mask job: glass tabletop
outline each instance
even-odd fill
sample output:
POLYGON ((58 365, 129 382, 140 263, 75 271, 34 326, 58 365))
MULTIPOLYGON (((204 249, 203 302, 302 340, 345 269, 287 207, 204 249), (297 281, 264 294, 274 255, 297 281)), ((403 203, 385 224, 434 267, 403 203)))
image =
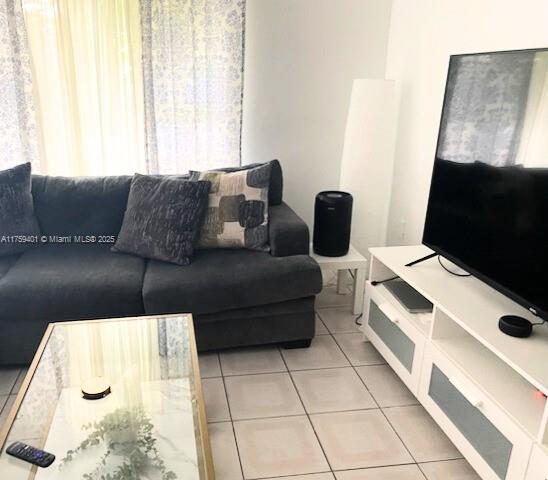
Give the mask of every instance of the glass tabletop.
POLYGON ((73 480, 81 478, 87 480, 139 480, 214 479, 198 367, 192 319, 191 315, 169 315, 165 316, 57 323, 49 326, 4 429, 0 433, 0 477, 12 480, 73 480), (57 458, 48 468, 39 468, 8 455, 5 449, 17 440, 54 454, 57 458), (111 393, 98 400, 83 399, 82 385, 98 379, 110 386, 111 393))

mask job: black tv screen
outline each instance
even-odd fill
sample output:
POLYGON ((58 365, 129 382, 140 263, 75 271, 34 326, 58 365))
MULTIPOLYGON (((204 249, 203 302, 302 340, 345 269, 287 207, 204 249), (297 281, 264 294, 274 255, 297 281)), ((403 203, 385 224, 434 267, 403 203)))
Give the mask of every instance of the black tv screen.
POLYGON ((450 61, 423 238, 423 243, 548 321, 548 49, 538 49, 451 56, 450 61))

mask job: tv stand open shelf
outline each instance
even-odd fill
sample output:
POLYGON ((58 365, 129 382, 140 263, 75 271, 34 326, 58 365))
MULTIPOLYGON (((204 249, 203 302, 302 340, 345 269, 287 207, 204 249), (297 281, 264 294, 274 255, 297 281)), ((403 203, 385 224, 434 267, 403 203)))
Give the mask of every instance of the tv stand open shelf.
POLYGON ((373 287, 368 281, 366 289, 364 333, 460 450, 483 479, 502 480, 547 480, 548 474, 548 325, 536 326, 532 336, 524 339, 507 336, 498 329, 498 320, 503 315, 512 314, 538 321, 529 311, 474 277, 456 277, 443 270, 435 259, 409 267, 404 266, 411 261, 432 252, 424 246, 371 248, 370 281, 377 281, 398 275, 434 304, 433 312, 428 314, 409 314, 382 284, 373 287))

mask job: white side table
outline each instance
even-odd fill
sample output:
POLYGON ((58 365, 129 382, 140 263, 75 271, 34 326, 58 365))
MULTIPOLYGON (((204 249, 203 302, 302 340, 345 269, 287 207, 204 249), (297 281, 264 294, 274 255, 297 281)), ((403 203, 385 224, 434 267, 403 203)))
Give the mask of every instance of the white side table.
POLYGON ((358 315, 363 313, 363 307, 365 288, 366 273, 367 263, 367 259, 362 255, 351 245, 346 255, 338 257, 326 257, 315 254, 311 245, 310 252, 310 256, 316 260, 322 270, 338 270, 337 285, 337 292, 342 294, 343 286, 343 274, 345 270, 354 270, 353 293, 353 313, 358 315))

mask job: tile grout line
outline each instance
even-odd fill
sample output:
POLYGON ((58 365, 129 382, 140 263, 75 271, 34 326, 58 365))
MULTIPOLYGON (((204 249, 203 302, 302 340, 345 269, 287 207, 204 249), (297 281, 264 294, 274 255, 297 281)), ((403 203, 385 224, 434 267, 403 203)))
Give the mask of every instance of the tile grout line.
MULTIPOLYGON (((320 447, 329 468, 329 472, 316 472, 297 475, 304 477, 317 474, 330 473, 334 477, 336 472, 388 467, 400 465, 417 465, 422 478, 428 479, 420 464, 415 458, 392 423, 386 415, 383 409, 397 408, 407 406, 418 406, 416 404, 381 407, 378 401, 372 394, 364 380, 356 369, 362 367, 387 365, 386 362, 381 364, 374 364, 354 365, 335 336, 340 333, 332 333, 324 322, 316 309, 314 314, 318 315, 318 319, 324 326, 327 332, 316 336, 330 335, 339 349, 350 365, 345 366, 310 368, 290 370, 280 346, 275 347, 285 366, 286 370, 267 372, 259 372, 228 375, 224 373, 220 359, 220 354, 216 352, 219 362, 219 366, 229 412, 230 421, 232 428, 242 476, 245 480, 256 480, 252 478, 245 478, 243 464, 235 431, 235 421, 232 415, 226 382, 226 378, 242 376, 288 373, 303 409, 320 447), (368 411, 374 409, 380 410, 383 416, 412 459, 411 463, 384 465, 380 467, 364 467, 339 470, 334 470, 327 456, 322 443, 311 419, 312 414, 307 410, 293 376, 294 372, 343 369, 351 367, 366 390, 370 395, 376 407, 363 409, 339 410, 331 412, 321 412, 316 415, 360 411, 368 411)), ((242 422, 277 418, 303 417, 301 414, 251 418, 237 420, 242 422)), ((462 457, 448 459, 423 461, 422 464, 448 462, 462 460, 462 457)), ((267 478, 278 478, 291 477, 295 474, 273 476, 267 478)), ((364 333, 362 332, 342 332, 348 334, 364 333)), ((220 421, 210 423, 229 423, 220 421)), ((206 377, 210 378, 220 378, 218 377, 206 377)))
POLYGON ((314 311, 315 317, 315 321, 317 316, 317 319, 321 324, 325 330, 325 333, 321 333, 315 332, 315 336, 317 336, 326 335, 330 333, 329 330, 325 324, 316 310, 314 311))
MULTIPOLYGON (((378 410, 419 406, 416 404, 410 404, 408 405, 404 405, 392 407, 377 407, 377 406, 366 408, 358 408, 338 410, 332 410, 320 412, 307 412, 311 415, 317 416, 338 413, 346 413, 363 411, 378 410)), ((282 418, 287 418, 303 416, 303 412, 298 414, 293 414, 277 415, 234 419, 233 422, 243 422, 256 420, 282 418)), ((232 420, 217 420, 213 421, 208 421, 208 424, 216 424, 229 422, 232 420)), ((443 460, 433 460, 420 463, 425 463, 439 461, 445 461, 443 460)), ((454 458, 459 460, 460 457, 454 458)), ((343 367, 347 369, 351 367, 343 367)), ((295 372, 299 374, 299 371, 295 372)), ((374 397, 372 401, 375 401, 374 397)))
POLYGON ((244 480, 263 480, 291 478, 298 477, 298 478, 303 477, 307 477, 319 475, 324 474, 330 474, 334 477, 334 472, 330 470, 324 470, 326 471, 301 474, 293 475, 295 474, 285 475, 278 475, 266 477, 251 477, 244 480))
POLYGON ((315 307, 315 312, 317 313, 322 312, 327 310, 346 309, 352 309, 352 303, 348 303, 346 304, 336 305, 315 307))
POLYGON ((347 472, 352 471, 369 470, 380 469, 397 467, 408 466, 418 466, 418 464, 412 462, 408 462, 406 463, 400 463, 378 466, 360 467, 337 470, 333 473, 347 472))
MULTIPOLYGON (((307 410, 305 406, 292 374, 293 371, 289 367, 283 354, 280 347, 278 345, 277 350, 287 370, 280 372, 265 372, 250 374, 245 374, 225 376, 221 366, 221 372, 223 379, 223 383, 225 387, 225 393, 227 397, 227 401, 232 425, 234 429, 234 418, 233 420, 227 393, 225 378, 235 376, 262 375, 272 373, 288 373, 295 390, 303 408, 304 414, 307 418, 317 440, 332 475, 335 475, 335 471, 330 463, 322 443, 311 419, 311 415, 307 410)), ((355 373, 366 390, 369 394, 369 390, 357 372, 355 367, 350 361, 348 357, 333 335, 329 332, 325 335, 330 335, 333 339, 337 347, 348 361, 349 365, 338 367, 323 367, 319 369, 315 369, 293 370, 295 371, 312 371, 333 369, 352 368, 355 373)), ((267 418, 282 418, 302 416, 297 414, 291 415, 267 417, 262 417, 238 420, 243 422, 248 421, 259 420, 267 418)), ((332 413, 339 413, 357 411, 365 411, 373 409, 357 409, 334 412, 322 412, 327 414, 332 413)), ((243 474, 243 466, 236 436, 235 429, 234 434, 241 467, 243 474)), ((375 398, 370 394, 376 406, 376 409, 380 410, 382 415, 382 410, 375 398)), ((406 449, 405 443, 398 437, 406 449)), ((414 462, 414 457, 410 455, 411 458, 414 462)), ((313 472, 316 473, 326 473, 324 472, 313 472)), ((361 333, 359 332, 350 332, 353 333, 361 333)), ((393 429, 392 425, 390 424, 391 428, 393 429)), ((245 479, 252 480, 254 479, 245 479)))
POLYGON ((18 373, 10 391, 10 395, 17 395, 18 393, 18 391, 14 391, 15 388, 19 381, 20 377, 26 375, 23 368, 21 368, 18 373))
MULTIPOLYGON (((347 356, 343 349, 337 341, 337 339, 333 336, 334 339, 337 345, 343 353, 350 363, 356 374, 377 405, 381 413, 388 423, 390 427, 394 432, 410 456, 417 465, 418 463, 405 443, 398 432, 397 432, 395 428, 389 420, 382 408, 373 395, 370 391, 362 377, 359 374, 356 368, 351 361, 347 356)), ((388 365, 387 363, 384 364, 388 365)))
MULTIPOLYGON (((289 418, 301 417, 307 414, 315 416, 326 415, 337 413, 346 413, 366 411, 377 410, 381 410, 375 406, 370 408, 364 408, 348 410, 342 410, 322 412, 316 412, 308 413, 305 409, 303 413, 286 415, 279 415, 259 417, 256 417, 237 419, 233 421, 237 422, 244 422, 262 420, 282 419, 289 418)), ((212 424, 227 423, 227 420, 219 420, 221 421, 208 422, 208 424, 212 424)))
POLYGON ((421 467, 421 466, 418 462, 417 467, 419 470, 421 474, 425 479, 425 480, 429 480, 428 477, 421 467))
POLYGON ((463 461, 467 462, 467 461, 464 457, 460 457, 462 458, 449 459, 434 461, 427 461, 421 462, 416 464, 420 472, 423 476, 425 480, 430 480, 430 479, 424 470, 423 471, 422 465, 427 464, 451 462, 463 460, 463 461))
POLYGON ((17 392, 13 392, 14 389, 22 370, 22 368, 17 368, 9 367, 2 370, 9 372, 13 371, 17 371, 17 372, 14 378, 13 382, 6 384, 10 386, 6 389, 6 393, 1 395, 1 396, 5 396, 4 395, 8 397, 17 392))
POLYGON ((438 463, 450 462, 459 461, 463 460, 467 462, 467 460, 463 457, 459 457, 457 458, 453 458, 441 460, 431 460, 419 462, 418 461, 417 465, 427 464, 438 463))
POLYGON ((234 421, 232 415, 229 398, 228 397, 228 391, 223 373, 223 369, 219 352, 216 352, 219 362, 219 368, 221 373, 221 377, 225 394, 229 414, 230 422, 231 426, 236 448, 240 470, 242 477, 240 478, 245 479, 240 451, 236 434, 234 425, 234 421))
POLYGON ((422 462, 419 464, 411 462, 405 463, 400 463, 377 466, 360 467, 340 469, 338 470, 318 472, 301 474, 277 475, 266 477, 252 477, 245 480, 259 480, 278 479, 313 476, 326 473, 330 473, 336 476, 337 473, 352 472, 364 470, 373 470, 378 469, 380 470, 390 468, 408 466, 417 466, 421 474, 425 480, 429 480, 425 475, 420 468, 420 464, 431 463, 440 463, 453 461, 462 459, 451 459, 447 460, 437 461, 422 462))
MULTIPOLYGON (((278 371, 271 371, 237 374, 225 375, 224 378, 228 378, 246 376, 268 375, 271 374, 287 373, 290 370, 280 370, 278 371)), ((353 365, 348 365, 327 367, 309 368, 299 369, 301 368, 295 368, 290 371, 296 372, 312 372, 321 370, 325 370, 342 369, 351 367, 353 365)), ((388 365, 385 363, 373 363, 371 364, 358 365, 355 367, 382 366, 388 365)), ((205 377, 201 379, 204 380, 215 378, 221 378, 221 375, 216 377, 205 377)), ((324 334, 318 336, 326 336, 331 334, 324 334)))
MULTIPOLYGON (((331 331, 331 330, 327 324, 323 319, 322 316, 319 311, 315 310, 315 314, 317 314, 320 319, 320 320, 325 327, 328 333, 329 334, 333 335, 338 334, 355 334, 362 333, 361 330, 343 331, 339 332, 335 332, 331 331)), ((355 315, 350 309, 350 315, 354 317, 359 317, 359 315, 355 315)), ((332 310, 338 310, 344 308, 342 307, 333 307, 332 310)), ((357 318, 354 318, 354 323, 356 319, 357 318)), ((343 307, 347 309, 347 306, 343 307)), ((359 326, 356 323, 355 326, 359 326)), ((320 335, 324 335, 326 334, 322 334, 320 335)))
MULTIPOLYGON (((338 413, 364 412, 374 410, 378 410, 411 407, 415 407, 419 405, 414 404, 412 405, 405 405, 393 407, 381 407, 359 408, 318 412, 308 412, 309 415, 314 416, 328 415, 338 413)), ((255 417, 236 419, 232 420, 232 421, 241 423, 250 421, 291 418, 304 416, 306 412, 306 408, 304 413, 255 417)), ((463 459, 465 457, 455 457, 453 458, 438 460, 426 460, 419 463, 428 463, 450 461, 463 459)), ((218 420, 214 421, 209 421, 207 425, 212 424, 230 423, 231 420, 218 420)))
POLYGON ((305 405, 303 401, 300 393, 294 380, 290 369, 281 351, 280 347, 278 347, 278 351, 288 370, 288 373, 294 388, 300 401, 306 416, 319 445, 330 471, 335 477, 333 468, 326 453, 323 445, 316 430, 305 405))
MULTIPOLYGON (((274 371, 255 372, 251 373, 241 373, 235 374, 223 375, 223 378, 228 378, 237 377, 248 376, 267 375, 272 374, 287 373, 287 370, 278 370, 274 371)), ((217 377, 215 378, 219 378, 221 377, 217 377)))
POLYGON ((362 377, 359 374, 356 369, 356 368, 346 354, 343 349, 337 341, 337 339, 332 335, 334 340, 337 345, 349 362, 362 383, 377 405, 381 413, 404 447, 409 454, 412 460, 417 464, 419 464, 403 440, 382 409, 373 395, 370 391, 362 377))
MULTIPOLYGON (((0 415, 1 415, 5 407, 6 406, 9 399, 9 395, 2 395, 0 398, 5 397, 5 399, 0 405, 0 415)), ((0 430, 2 426, 0 423, 0 430)))
MULTIPOLYGON (((410 455, 417 465, 419 463, 406 444, 401 437, 399 433, 386 414, 382 408, 380 409, 382 414, 385 418, 392 429, 398 437, 410 455)), ((395 408, 400 408, 398 407, 392 407, 395 408)))

